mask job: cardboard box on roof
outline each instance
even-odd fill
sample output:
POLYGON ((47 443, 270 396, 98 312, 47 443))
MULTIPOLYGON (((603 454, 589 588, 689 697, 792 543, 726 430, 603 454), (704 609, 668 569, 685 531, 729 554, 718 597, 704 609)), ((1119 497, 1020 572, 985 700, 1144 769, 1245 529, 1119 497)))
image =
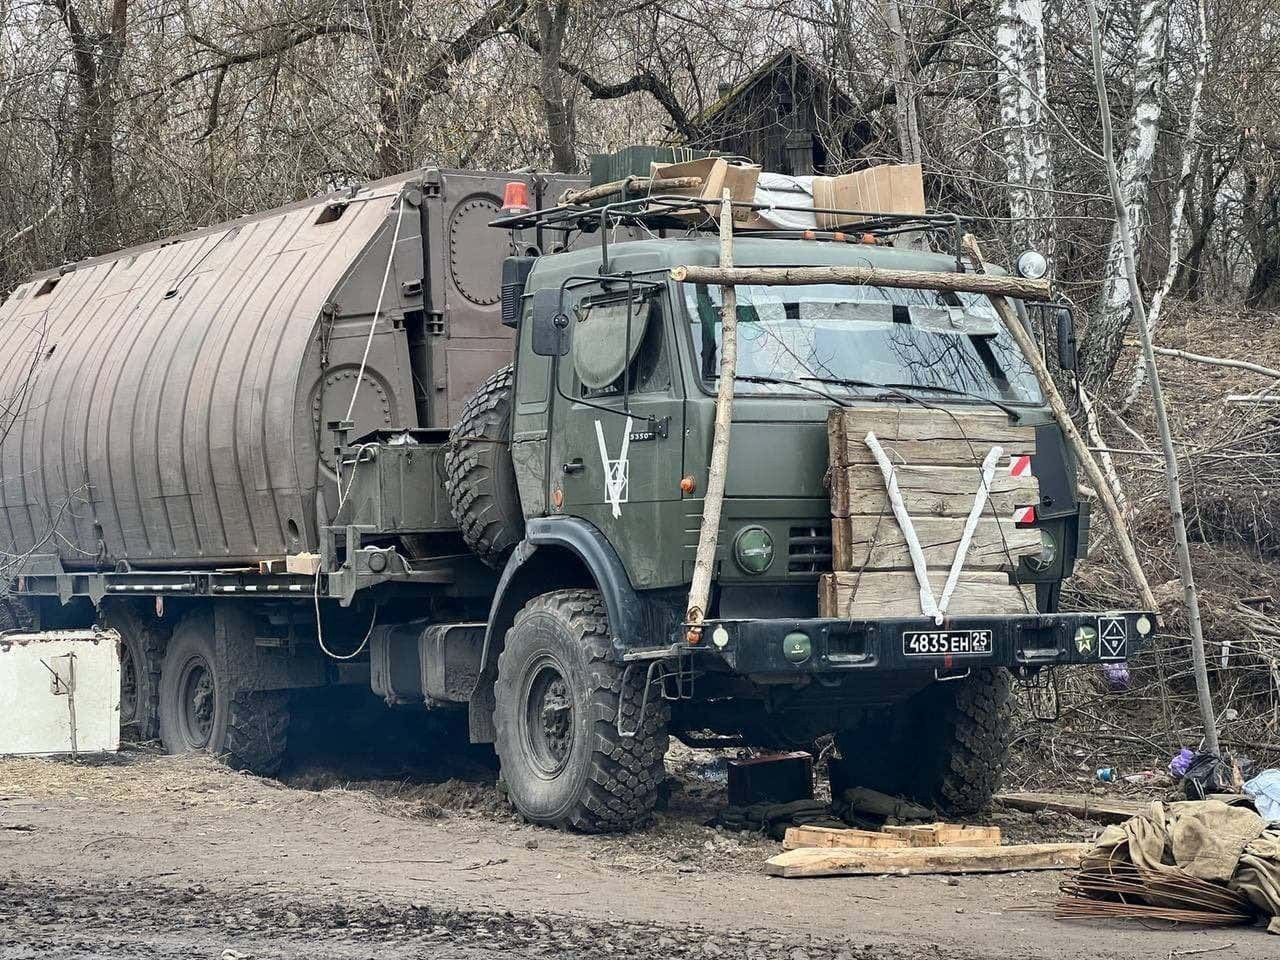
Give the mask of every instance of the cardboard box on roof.
MULTIPOLYGON (((884 214, 925 214, 925 208, 921 164, 906 165, 880 165, 869 169, 835 177, 815 177, 813 183, 814 206, 818 208, 834 208, 858 211, 869 215, 884 214)), ((869 217, 824 213, 817 213, 817 221, 819 229, 835 229, 860 223, 869 217)))
MULTIPOLYGON (((720 199, 726 186, 730 191, 731 200, 753 203, 757 182, 761 169, 759 165, 733 161, 718 157, 700 159, 679 163, 665 164, 653 163, 650 170, 651 182, 650 193, 692 197, 699 199, 720 199), (661 180, 699 176, 703 182, 700 187, 663 189, 661 180)), ((720 207, 716 205, 707 205, 705 215, 701 208, 693 207, 674 215, 691 220, 702 220, 706 216, 718 219, 720 207)), ((750 219, 753 211, 748 208, 734 208, 734 219, 741 222, 750 219)))

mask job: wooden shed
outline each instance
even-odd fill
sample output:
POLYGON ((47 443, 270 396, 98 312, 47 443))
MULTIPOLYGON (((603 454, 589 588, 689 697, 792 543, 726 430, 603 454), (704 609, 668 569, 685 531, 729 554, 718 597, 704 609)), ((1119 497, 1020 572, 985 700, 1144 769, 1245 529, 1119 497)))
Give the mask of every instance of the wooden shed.
POLYGON ((855 105, 823 68, 801 52, 786 47, 736 85, 722 85, 721 97, 694 121, 700 133, 689 140, 689 146, 749 157, 767 170, 797 176, 845 173, 868 133, 855 105))

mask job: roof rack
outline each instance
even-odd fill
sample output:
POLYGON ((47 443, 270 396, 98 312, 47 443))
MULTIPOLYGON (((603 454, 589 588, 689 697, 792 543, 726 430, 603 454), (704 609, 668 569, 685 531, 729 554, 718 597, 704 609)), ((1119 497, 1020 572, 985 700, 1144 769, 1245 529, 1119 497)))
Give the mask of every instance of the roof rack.
MULTIPOLYGON (((490 226, 510 230, 534 229, 590 232, 598 230, 601 238, 602 272, 607 273, 609 262, 609 227, 626 224, 679 229, 685 232, 714 232, 718 227, 716 217, 710 208, 717 208, 724 200, 658 194, 613 202, 598 206, 562 205, 503 216, 491 221, 490 226), (694 210, 703 212, 704 220, 691 222, 686 218, 694 210)), ((962 218, 956 214, 892 214, 843 208, 772 204, 729 200, 733 209, 757 211, 782 211, 862 217, 850 232, 885 237, 924 229, 949 231, 957 271, 964 271, 962 218)), ((751 233, 774 237, 811 238, 817 233, 845 232, 777 229, 751 233)))

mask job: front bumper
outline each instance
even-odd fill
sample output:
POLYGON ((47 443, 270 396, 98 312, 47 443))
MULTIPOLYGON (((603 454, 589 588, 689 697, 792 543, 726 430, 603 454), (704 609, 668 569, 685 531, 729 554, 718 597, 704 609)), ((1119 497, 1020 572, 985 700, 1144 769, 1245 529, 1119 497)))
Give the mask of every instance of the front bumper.
POLYGON ((681 644, 683 652, 702 658, 719 659, 733 673, 781 678, 810 674, 835 674, 860 671, 903 671, 960 672, 979 665, 1029 669, 1066 664, 1124 662, 1155 634, 1156 616, 1148 611, 1111 611, 1103 613, 1069 613, 947 618, 939 625, 926 618, 858 620, 830 619, 745 619, 704 621, 701 641, 695 646, 681 644), (980 653, 917 654, 904 651, 904 632, 991 631, 980 653), (788 637, 803 633, 809 640, 810 654, 798 662, 787 657, 788 637))

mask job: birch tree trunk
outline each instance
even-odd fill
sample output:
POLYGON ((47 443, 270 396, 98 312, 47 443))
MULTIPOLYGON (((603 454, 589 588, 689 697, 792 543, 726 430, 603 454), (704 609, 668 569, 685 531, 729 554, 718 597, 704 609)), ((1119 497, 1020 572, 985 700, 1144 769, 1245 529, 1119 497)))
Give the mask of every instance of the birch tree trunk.
POLYGON ((1125 270, 1126 240, 1140 265, 1140 251, 1148 220, 1147 208, 1151 176, 1158 136, 1166 74, 1165 56, 1169 23, 1169 0, 1141 0, 1133 59, 1133 87, 1127 144, 1119 177, 1125 216, 1117 218, 1109 244, 1102 292, 1085 344, 1086 379, 1095 387, 1105 381, 1113 371, 1134 311, 1125 270), (1127 239, 1121 232, 1127 221, 1127 239))
POLYGON ((890 34, 893 66, 893 80, 895 91, 895 120, 903 163, 911 164, 922 163, 923 150, 918 120, 914 77, 909 58, 905 32, 903 27, 898 0, 884 0, 884 14, 890 34))
MULTIPOLYGON (((1147 321, 1148 328, 1153 336, 1161 316, 1164 302, 1172 289, 1181 266, 1181 254, 1188 196, 1194 180, 1194 167, 1198 149, 1200 109, 1204 83, 1209 64, 1209 38, 1204 0, 1198 0, 1197 6, 1199 37, 1197 48, 1196 71, 1184 137, 1178 185, 1171 217, 1169 237, 1169 263, 1162 283, 1153 295, 1147 321)), ((1123 412, 1133 404, 1146 381, 1146 367, 1142 357, 1135 358, 1130 385, 1119 409, 1123 412)))
POLYGON ((1043 0, 999 0, 996 12, 997 85, 1010 211, 1010 240, 1015 253, 1034 248, 1047 258, 1052 272, 1055 244, 1052 158, 1043 109, 1047 94, 1043 0))

